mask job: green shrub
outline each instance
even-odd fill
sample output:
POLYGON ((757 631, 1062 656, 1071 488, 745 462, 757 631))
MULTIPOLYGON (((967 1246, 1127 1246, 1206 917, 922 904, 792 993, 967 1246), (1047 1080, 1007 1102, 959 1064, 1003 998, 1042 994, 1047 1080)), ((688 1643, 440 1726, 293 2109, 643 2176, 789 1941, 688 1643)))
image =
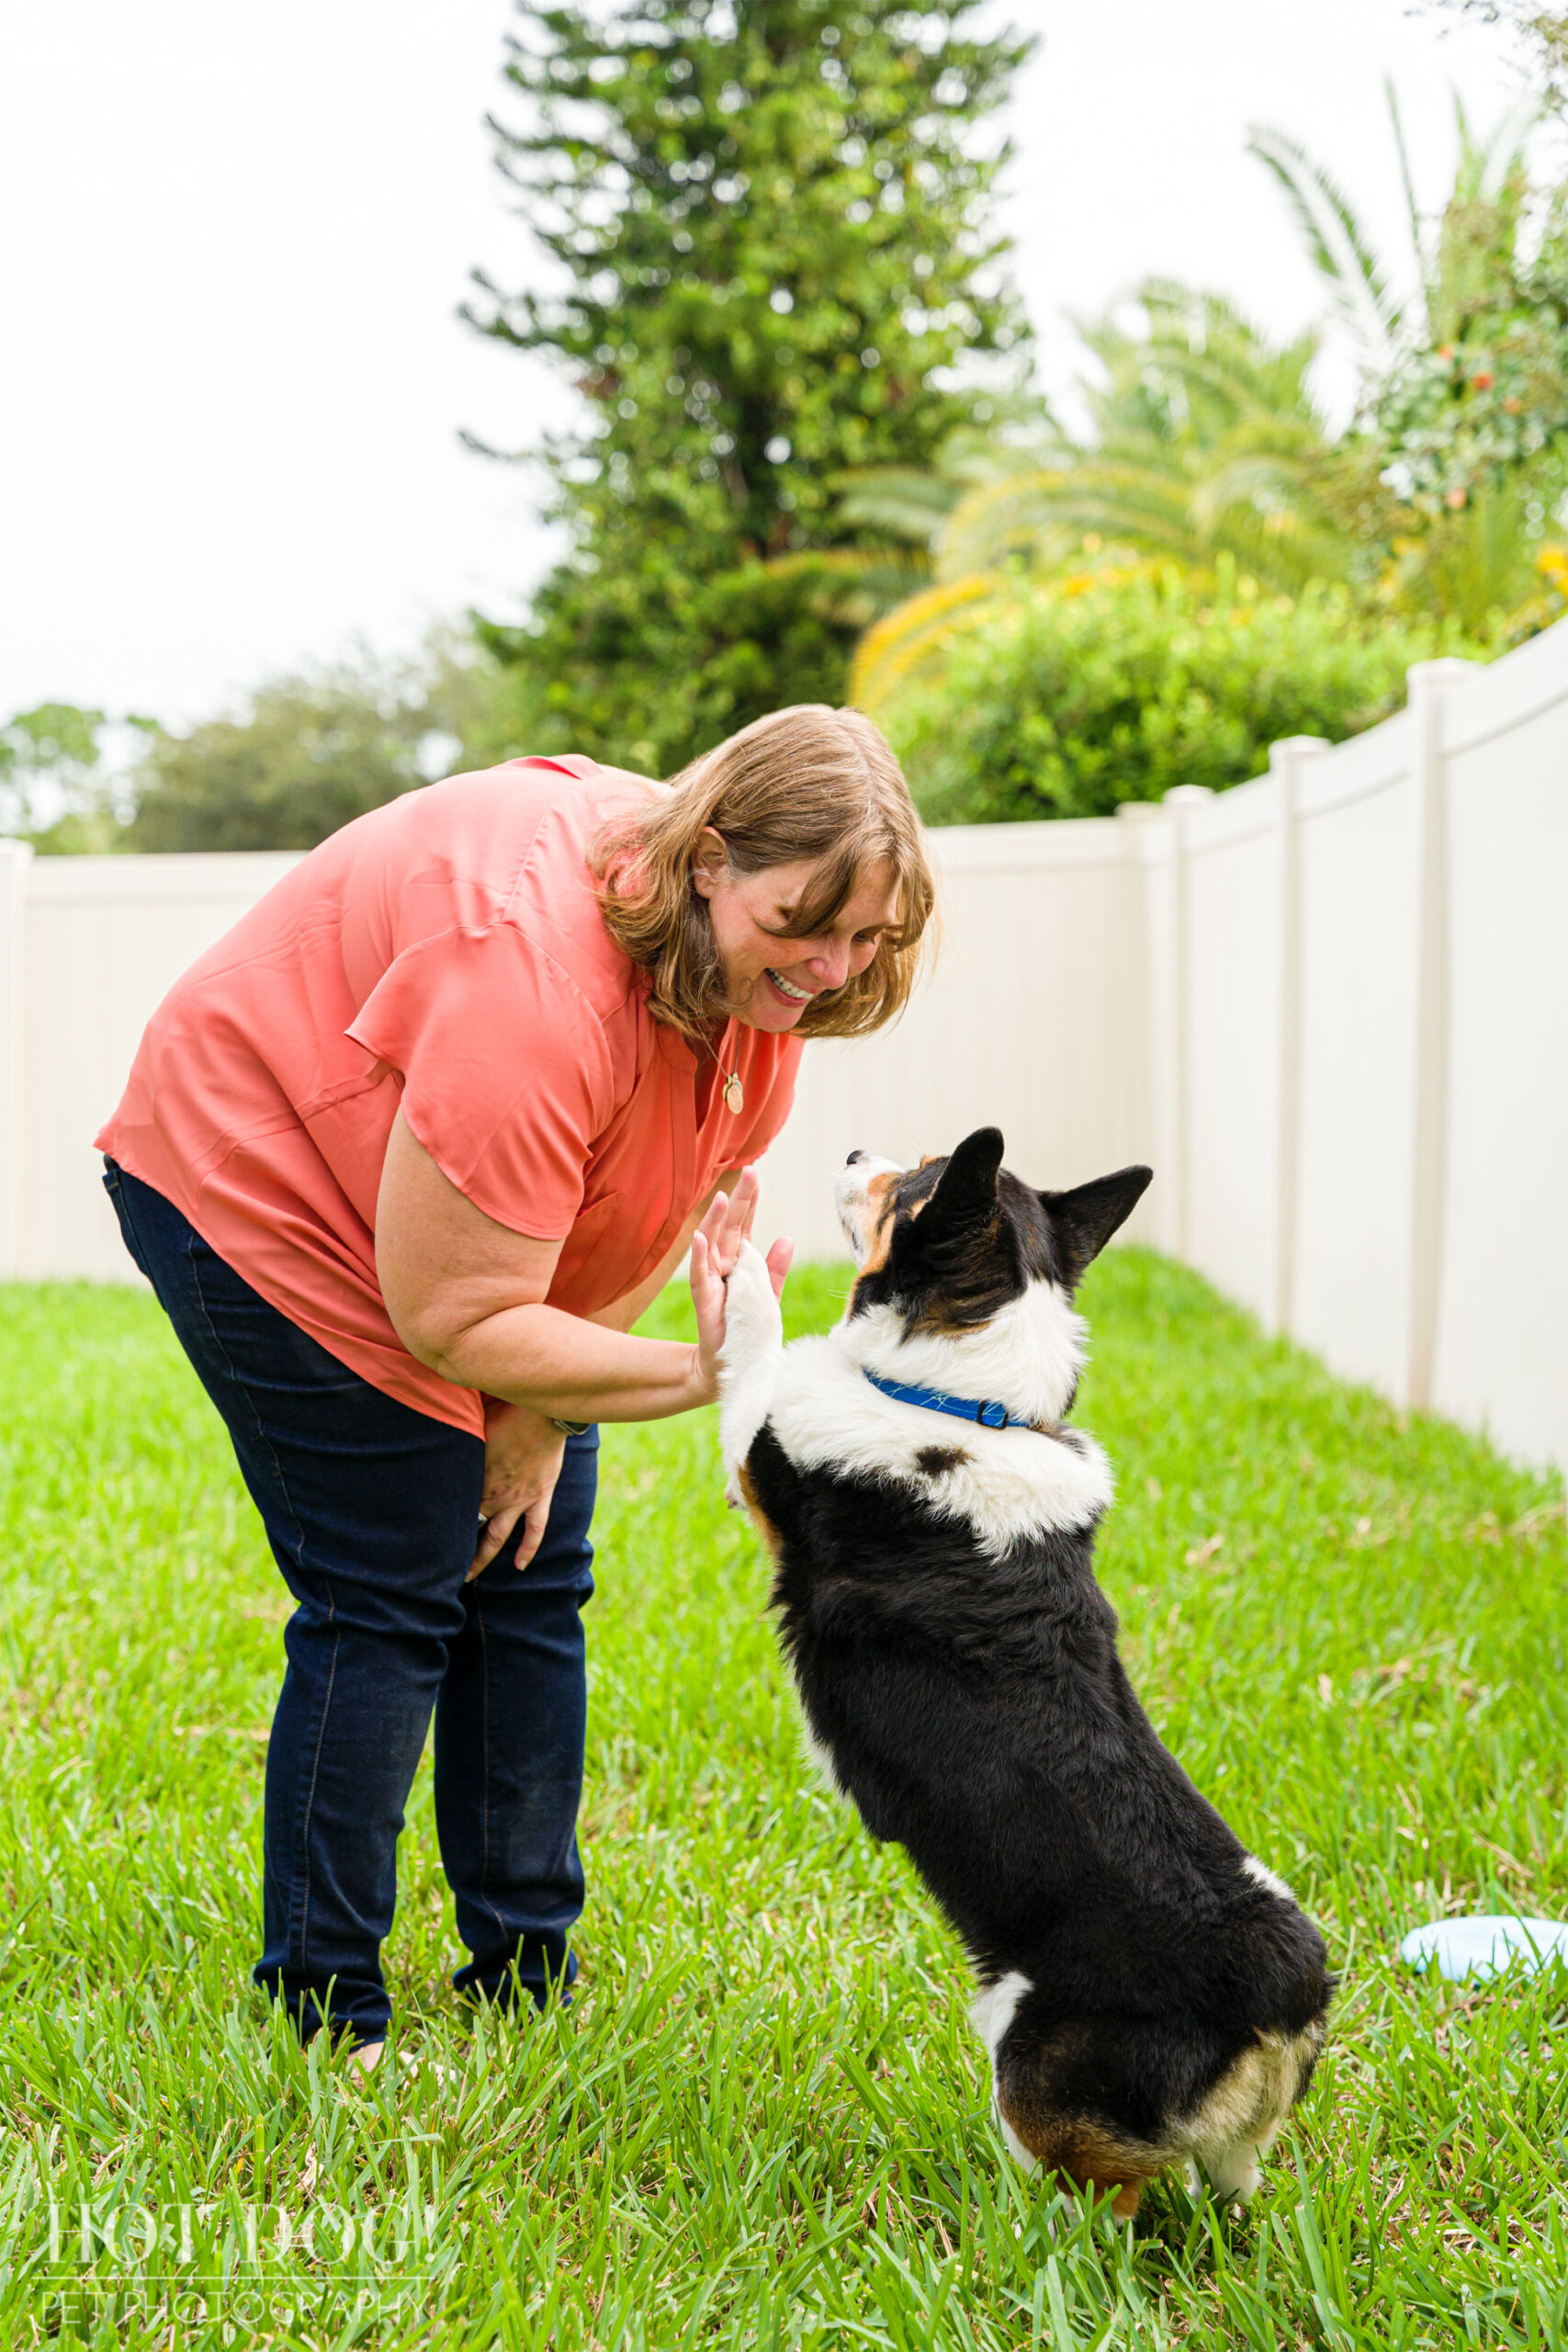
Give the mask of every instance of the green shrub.
POLYGON ((930 823, 973 823, 1105 814, 1125 800, 1156 800, 1177 784, 1224 788, 1262 773, 1271 741, 1303 733, 1342 741, 1403 706, 1408 665, 1440 652, 1473 652, 1450 630, 1371 619, 1339 590, 1312 587, 1297 599, 1260 593, 1231 571, 1203 586, 1165 569, 1095 582, 1018 586, 994 599, 953 639, 940 675, 915 675, 875 713, 900 755, 920 809, 930 823))

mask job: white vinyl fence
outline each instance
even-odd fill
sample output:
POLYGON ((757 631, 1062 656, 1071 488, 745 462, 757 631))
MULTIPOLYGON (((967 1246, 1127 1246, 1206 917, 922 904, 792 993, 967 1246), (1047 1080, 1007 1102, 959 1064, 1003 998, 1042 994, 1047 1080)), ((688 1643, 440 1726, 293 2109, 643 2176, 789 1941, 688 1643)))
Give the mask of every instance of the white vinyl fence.
MULTIPOLYGON (((1439 1408, 1531 1462, 1568 1459, 1568 622, 1484 669, 1444 661, 1411 672, 1408 710, 1343 747, 1301 738, 1275 746, 1268 775, 1216 797, 1189 786, 1111 820, 952 830, 931 835, 944 886, 944 944, 936 969, 897 1029, 873 1040, 810 1048, 794 1119, 764 1165, 764 1224, 818 1257, 842 1252, 830 1205, 833 1170, 857 1144, 904 1160, 990 1121, 1004 1127, 1010 1165, 1039 1184, 1065 1185, 1145 1158, 1156 1178, 1128 1233, 1182 1257, 1259 1316, 1401 1403, 1439 1408)), ((144 1019, 170 981, 288 865, 285 856, 248 855, 39 860, 0 843, 0 1264, 27 1276, 129 1277, 89 1142, 117 1094, 144 1019)))

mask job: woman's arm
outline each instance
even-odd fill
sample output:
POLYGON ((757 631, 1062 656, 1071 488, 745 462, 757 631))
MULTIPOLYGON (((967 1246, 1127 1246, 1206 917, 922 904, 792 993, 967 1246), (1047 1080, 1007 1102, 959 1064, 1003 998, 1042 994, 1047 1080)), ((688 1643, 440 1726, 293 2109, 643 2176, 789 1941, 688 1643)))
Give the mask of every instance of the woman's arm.
MULTIPOLYGON (((644 1340, 544 1305, 561 1244, 519 1235, 490 1219, 448 1182, 398 1114, 389 1137, 378 1203, 375 1253, 383 1295, 397 1334, 415 1357, 451 1381, 547 1416, 586 1420, 638 1421, 663 1418, 711 1402, 716 1394, 716 1354, 723 1337, 722 1295, 716 1285, 705 1285, 697 1345, 644 1340)), ((722 1276, 728 1272, 755 1215, 756 1180, 748 1172, 729 1194, 715 1198, 693 1249, 722 1276)), ((774 1267, 782 1284, 786 1255, 774 1267)))
MULTIPOLYGON (((565 1442, 552 1419, 633 1420, 660 1418, 712 1400, 723 1329, 723 1281, 755 1214, 756 1180, 727 1175, 717 1196, 693 1216, 665 1261, 646 1283, 589 1321, 544 1306, 561 1245, 515 1234, 487 1217, 450 1183, 413 1136, 399 1113, 390 1134, 378 1203, 376 1241, 378 1272, 393 1326, 411 1352, 445 1376, 486 1396, 486 1453, 480 1522, 470 1577, 489 1566, 522 1519, 514 1561, 525 1569, 544 1535, 565 1442), (696 1347, 630 1338, 626 1330, 671 1273, 689 1241, 700 1338, 696 1347)), ((769 1254, 776 1285, 782 1288, 791 1250, 782 1242, 769 1254)))

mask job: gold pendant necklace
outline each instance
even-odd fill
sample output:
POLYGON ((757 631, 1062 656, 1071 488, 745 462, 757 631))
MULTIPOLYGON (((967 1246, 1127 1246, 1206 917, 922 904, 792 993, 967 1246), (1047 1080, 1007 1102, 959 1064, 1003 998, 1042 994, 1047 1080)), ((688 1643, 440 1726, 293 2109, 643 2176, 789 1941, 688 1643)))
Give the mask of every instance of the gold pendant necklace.
POLYGON ((711 1044, 705 1040, 706 1048, 714 1061, 722 1083, 722 1098, 727 1111, 732 1115, 739 1115, 744 1109, 744 1091, 738 1069, 726 1071, 721 1058, 711 1044))

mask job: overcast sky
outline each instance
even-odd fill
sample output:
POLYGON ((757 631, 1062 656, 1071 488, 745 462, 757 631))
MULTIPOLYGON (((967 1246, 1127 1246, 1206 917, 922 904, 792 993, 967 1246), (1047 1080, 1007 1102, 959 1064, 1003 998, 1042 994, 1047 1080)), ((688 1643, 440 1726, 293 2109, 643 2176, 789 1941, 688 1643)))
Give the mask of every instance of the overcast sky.
MULTIPOLYGON (((476 263, 514 285, 531 266, 481 124, 505 95, 499 78, 508 0, 13 0, 0 40, 0 717, 50 696, 185 722, 221 706, 266 672, 366 642, 394 650, 470 603, 509 617, 551 551, 519 474, 465 452, 458 427, 505 447, 526 443, 570 401, 540 368, 477 337, 455 315, 476 263)), ((1518 96, 1521 83, 1500 34, 1377 0, 1020 0, 1007 14, 1043 36, 1012 109, 1017 154, 1003 210, 1050 383, 1071 374, 1071 342, 1061 313, 1100 308, 1150 271, 1226 289, 1278 330, 1304 323, 1321 305, 1271 183, 1244 152, 1249 121, 1286 128, 1333 165, 1388 248, 1402 246, 1402 208, 1381 85, 1391 73, 1401 88, 1423 201, 1439 201, 1452 153, 1450 84, 1483 122, 1518 96)))

